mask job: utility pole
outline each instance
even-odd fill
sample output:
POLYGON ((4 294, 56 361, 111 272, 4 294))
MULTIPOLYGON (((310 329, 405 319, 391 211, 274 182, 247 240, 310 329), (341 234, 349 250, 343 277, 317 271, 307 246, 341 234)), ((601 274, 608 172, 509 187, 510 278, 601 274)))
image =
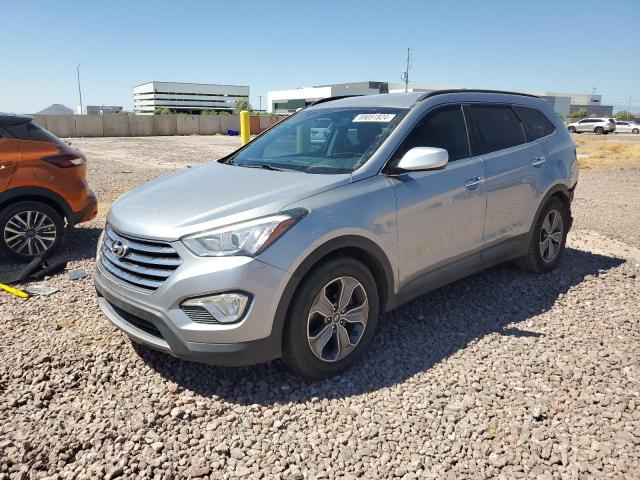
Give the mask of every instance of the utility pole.
POLYGON ((592 89, 592 95, 595 95, 596 91, 596 86, 593 86, 592 89))
POLYGON ((629 97, 627 112, 630 112, 630 107, 631 105, 632 93, 629 97))
POLYGON ((79 95, 80 107, 80 114, 84 113, 83 112, 83 106, 81 89, 80 74, 80 69, 81 63, 80 63, 78 64, 77 65, 77 78, 79 95))
POLYGON ((410 48, 407 48, 406 66, 406 70, 401 74, 401 78, 405 83, 405 93, 409 92, 408 91, 409 75, 409 70, 411 66, 410 63, 410 48))
POLYGON ((262 100, 262 96, 260 94, 259 99, 259 112, 263 111, 262 110, 261 105, 262 100))

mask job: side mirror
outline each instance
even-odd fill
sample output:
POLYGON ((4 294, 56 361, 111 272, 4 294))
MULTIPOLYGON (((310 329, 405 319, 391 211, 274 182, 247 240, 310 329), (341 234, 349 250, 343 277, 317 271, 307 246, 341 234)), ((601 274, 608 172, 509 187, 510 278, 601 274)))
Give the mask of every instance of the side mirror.
POLYGON ((448 162, 448 152, 444 149, 432 147, 415 147, 406 152, 397 165, 397 170, 414 171, 440 169, 445 167, 448 162))

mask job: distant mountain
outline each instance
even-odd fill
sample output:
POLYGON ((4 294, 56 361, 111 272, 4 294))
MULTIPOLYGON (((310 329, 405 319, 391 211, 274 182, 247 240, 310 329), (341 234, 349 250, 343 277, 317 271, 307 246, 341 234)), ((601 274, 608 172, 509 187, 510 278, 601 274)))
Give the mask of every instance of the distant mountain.
POLYGON ((74 110, 62 104, 53 104, 48 107, 38 112, 35 114, 50 115, 74 115, 74 110))

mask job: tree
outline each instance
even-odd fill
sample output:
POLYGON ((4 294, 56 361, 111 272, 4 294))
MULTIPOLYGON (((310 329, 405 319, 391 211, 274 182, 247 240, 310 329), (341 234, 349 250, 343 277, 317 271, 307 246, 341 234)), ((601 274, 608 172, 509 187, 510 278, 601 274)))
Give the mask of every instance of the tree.
POLYGON ((200 113, 200 115, 207 116, 214 116, 218 115, 218 112, 215 110, 202 110, 200 113))
POLYGON ((173 113, 169 110, 169 109, 161 107, 156 107, 154 110, 154 115, 169 115, 173 113))
POLYGON ((586 108, 582 108, 566 116, 569 118, 581 118, 586 117, 588 116, 588 112, 586 108))
POLYGON ((247 99, 238 99, 235 104, 235 106, 234 113, 238 113, 243 110, 252 111, 252 109, 251 105, 247 99))
POLYGON ((634 119, 635 117, 635 115, 625 110, 624 110, 617 112, 615 115, 616 118, 625 119, 634 119))

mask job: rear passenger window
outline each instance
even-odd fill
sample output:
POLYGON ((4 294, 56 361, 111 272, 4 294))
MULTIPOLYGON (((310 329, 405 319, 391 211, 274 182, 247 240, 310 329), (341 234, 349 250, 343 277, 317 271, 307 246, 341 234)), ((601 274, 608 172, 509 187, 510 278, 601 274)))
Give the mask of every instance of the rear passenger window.
POLYGON ((48 142, 58 145, 64 145, 63 141, 48 131, 31 121, 14 125, 5 125, 4 128, 17 139, 48 142))
POLYGON ((469 151, 465 121, 460 105, 441 108, 427 114, 414 128, 394 156, 398 159, 413 147, 433 147, 445 149, 449 155, 449 162, 469 157, 469 151))
POLYGON ((514 112, 509 106, 501 105, 472 105, 471 109, 480 138, 480 144, 477 149, 474 147, 474 153, 484 154, 508 148, 525 143, 525 138, 522 126, 518 118, 514 112))
POLYGON ((546 136, 552 134, 555 130, 553 123, 541 112, 535 108, 516 106, 514 108, 522 121, 523 127, 524 127, 527 141, 535 140, 546 136))

